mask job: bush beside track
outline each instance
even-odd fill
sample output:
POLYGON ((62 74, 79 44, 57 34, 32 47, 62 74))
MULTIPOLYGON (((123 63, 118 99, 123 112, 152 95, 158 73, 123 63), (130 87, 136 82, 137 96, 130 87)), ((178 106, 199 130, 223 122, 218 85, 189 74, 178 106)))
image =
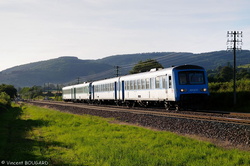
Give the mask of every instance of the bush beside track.
POLYGON ((236 96, 237 102, 236 106, 234 106, 233 101, 233 95, 234 97, 233 90, 233 82, 213 82, 209 83, 209 87, 210 95, 209 99, 208 104, 209 109, 217 109, 230 111, 241 112, 250 112, 250 80, 238 80, 236 83, 236 96))

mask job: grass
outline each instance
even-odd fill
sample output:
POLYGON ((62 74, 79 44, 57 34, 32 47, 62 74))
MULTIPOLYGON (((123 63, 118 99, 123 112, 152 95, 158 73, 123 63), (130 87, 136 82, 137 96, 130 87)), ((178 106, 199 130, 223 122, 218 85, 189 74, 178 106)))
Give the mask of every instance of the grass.
POLYGON ((133 165, 137 166, 146 165, 200 165, 224 165, 228 166, 233 165, 250 165, 250 152, 235 150, 227 150, 217 147, 210 143, 195 140, 168 132, 158 131, 154 131, 140 127, 110 123, 113 119, 106 119, 98 117, 86 115, 82 116, 64 113, 58 111, 27 105, 21 108, 16 107, 1 114, 0 119, 0 143, 0 160, 13 161, 34 160, 47 161, 51 165, 100 165, 129 166, 133 165))

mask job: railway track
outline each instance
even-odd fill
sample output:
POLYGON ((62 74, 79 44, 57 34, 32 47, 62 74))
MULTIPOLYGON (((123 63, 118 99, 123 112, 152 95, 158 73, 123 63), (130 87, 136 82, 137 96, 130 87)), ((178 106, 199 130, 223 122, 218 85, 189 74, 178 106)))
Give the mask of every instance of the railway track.
POLYGON ((126 108, 118 106, 105 106, 93 105, 78 103, 66 103, 62 102, 44 101, 29 101, 32 103, 38 103, 48 105, 58 105, 68 107, 75 107, 87 109, 91 109, 105 111, 117 112, 115 111, 123 112, 127 112, 137 114, 142 114, 156 116, 172 117, 189 119, 207 121, 213 121, 227 123, 231 123, 243 125, 249 125, 250 127, 250 114, 244 113, 235 113, 223 112, 215 111, 207 112, 209 111, 203 112, 205 111, 199 112, 184 111, 180 112, 172 111, 165 112, 167 111, 162 111, 165 109, 154 109, 154 111, 151 107, 149 110, 141 108, 138 109, 126 108))
POLYGON ((27 101, 28 103, 39 106, 46 107, 58 110, 63 112, 67 112, 77 114, 86 114, 108 118, 114 118, 120 121, 134 124, 146 127, 154 128, 160 130, 170 131, 175 133, 193 135, 211 140, 211 142, 216 144, 220 142, 226 142, 226 147, 241 147, 246 150, 250 150, 250 114, 230 113, 224 112, 224 113, 213 111, 212 113, 206 112, 197 112, 185 111, 181 112, 171 111, 163 111, 163 109, 153 108, 148 109, 140 108, 126 108, 114 106, 105 106, 91 105, 79 103, 66 103, 62 102, 42 101, 27 101))

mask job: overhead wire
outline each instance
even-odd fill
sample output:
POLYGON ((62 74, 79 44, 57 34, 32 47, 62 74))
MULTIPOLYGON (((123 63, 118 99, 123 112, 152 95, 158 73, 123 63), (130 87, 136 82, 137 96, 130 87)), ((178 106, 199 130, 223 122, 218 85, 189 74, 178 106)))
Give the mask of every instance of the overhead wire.
MULTIPOLYGON (((171 66, 179 63, 177 62, 181 60, 179 59, 183 59, 183 53, 179 52, 172 52, 170 53, 166 53, 166 55, 155 57, 157 58, 151 58, 151 59, 163 62, 170 61, 167 63, 171 66), (178 54, 180 55, 182 56, 178 56, 178 54)), ((87 75, 80 78, 82 78, 86 80, 96 80, 104 78, 110 78, 114 76, 114 69, 110 69, 102 72, 89 75, 87 75)), ((119 68, 126 69, 131 68, 137 64, 138 64, 138 62, 136 63, 132 63, 118 66, 121 67, 119 68)), ((191 63, 194 64, 198 64, 196 63, 201 62, 205 60, 203 59, 195 60, 188 58, 186 62, 187 64, 191 63)), ((149 62, 144 62, 144 64, 147 64, 151 62, 149 62)), ((187 54, 189 54, 188 52, 187 54)), ((192 54, 191 52, 190 54, 192 54)), ((219 54, 218 56, 220 56, 219 54)))

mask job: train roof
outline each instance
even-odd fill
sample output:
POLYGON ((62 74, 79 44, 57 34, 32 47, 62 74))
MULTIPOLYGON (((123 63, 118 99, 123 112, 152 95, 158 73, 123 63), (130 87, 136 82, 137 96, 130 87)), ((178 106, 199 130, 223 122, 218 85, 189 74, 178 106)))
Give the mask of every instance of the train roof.
POLYGON ((179 70, 184 69, 205 69, 203 67, 195 65, 182 65, 178 66, 172 68, 179 70))
POLYGON ((171 70, 178 70, 193 69, 201 69, 203 70, 204 68, 200 66, 194 65, 181 65, 179 66, 174 66, 167 68, 161 69, 155 70, 157 69, 152 70, 152 69, 149 71, 140 73, 125 75, 126 76, 121 76, 121 78, 136 77, 144 77, 144 75, 151 76, 157 74, 157 75, 162 74, 168 73, 169 71, 169 73, 173 71, 171 70))

